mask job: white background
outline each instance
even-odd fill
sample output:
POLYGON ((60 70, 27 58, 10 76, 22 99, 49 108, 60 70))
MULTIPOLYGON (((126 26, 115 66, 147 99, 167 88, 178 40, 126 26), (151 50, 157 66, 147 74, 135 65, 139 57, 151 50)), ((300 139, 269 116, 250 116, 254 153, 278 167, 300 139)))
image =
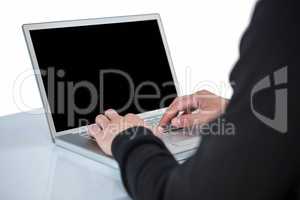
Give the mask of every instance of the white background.
POLYGON ((160 13, 162 18, 175 68, 183 93, 190 93, 199 88, 206 88, 226 97, 230 97, 231 93, 230 89, 224 89, 224 84, 228 88, 228 75, 238 56, 238 45, 242 34, 247 25, 251 15, 255 0, 196 0, 192 1, 160 0, 96 0, 92 1, 88 0, 82 1, 70 0, 66 1, 60 0, 28 0, 22 1, 10 0, 0 2, 0 22, 1 26, 0 39, 0 116, 41 107, 41 101, 35 81, 33 77, 26 80, 21 88, 16 84, 17 77, 25 71, 31 73, 31 65, 21 27, 24 23, 65 20, 87 18, 95 18, 111 16, 152 13, 160 13), (17 85, 17 91, 22 91, 17 95, 13 84, 17 85))

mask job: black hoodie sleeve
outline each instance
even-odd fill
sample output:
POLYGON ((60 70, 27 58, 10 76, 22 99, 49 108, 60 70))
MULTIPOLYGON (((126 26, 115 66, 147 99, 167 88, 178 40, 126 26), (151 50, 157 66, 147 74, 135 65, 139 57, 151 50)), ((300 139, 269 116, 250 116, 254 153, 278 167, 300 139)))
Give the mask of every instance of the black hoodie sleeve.
MULTIPOLYGON (((299 131, 293 123, 288 123, 288 131, 284 132, 277 130, 266 124, 253 114, 253 109, 257 110, 265 115, 270 116, 274 115, 275 102, 274 97, 274 90, 265 90, 253 97, 252 90, 256 83, 268 76, 273 77, 273 73, 287 66, 299 72, 294 66, 300 64, 297 60, 300 56, 294 53, 296 47, 300 45, 299 2, 290 0, 262 0, 257 3, 252 20, 242 39, 240 47, 240 57, 230 76, 233 86, 234 93, 225 114, 215 121, 210 123, 207 127, 216 127, 211 129, 208 128, 196 153, 183 164, 178 164, 162 142, 152 134, 151 130, 141 127, 137 127, 126 130, 126 134, 119 134, 113 142, 112 149, 113 155, 119 163, 123 182, 128 192, 133 199, 146 200, 164 199, 168 200, 189 199, 215 200, 220 199, 237 200, 300 199, 299 192, 299 170, 300 144, 299 131)), ((290 112, 289 117, 289 122, 294 122, 297 116, 290 112)), ((289 98, 300 100, 298 95, 291 92, 289 98)), ((291 80, 289 88, 297 88, 291 80)), ((294 73, 290 73, 288 79, 293 79, 294 73)))

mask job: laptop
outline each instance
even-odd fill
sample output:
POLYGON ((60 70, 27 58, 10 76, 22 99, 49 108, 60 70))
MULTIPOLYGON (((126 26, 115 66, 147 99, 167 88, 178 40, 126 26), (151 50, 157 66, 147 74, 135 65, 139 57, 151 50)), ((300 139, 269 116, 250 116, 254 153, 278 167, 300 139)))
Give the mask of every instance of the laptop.
MULTIPOLYGON (((169 50, 159 14, 140 15, 67 21, 27 24, 23 25, 23 31, 32 63, 42 101, 53 142, 58 146, 92 159, 114 168, 118 168, 116 161, 112 158, 104 154, 87 132, 87 126, 95 122, 95 117, 109 108, 113 108, 121 114, 132 113, 138 114, 151 126, 156 126, 168 106, 179 94, 179 89, 169 50)), ((162 138, 167 147, 178 161, 182 162, 188 157, 192 155, 199 144, 200 137, 189 134, 183 129, 174 130, 169 128, 162 138)))

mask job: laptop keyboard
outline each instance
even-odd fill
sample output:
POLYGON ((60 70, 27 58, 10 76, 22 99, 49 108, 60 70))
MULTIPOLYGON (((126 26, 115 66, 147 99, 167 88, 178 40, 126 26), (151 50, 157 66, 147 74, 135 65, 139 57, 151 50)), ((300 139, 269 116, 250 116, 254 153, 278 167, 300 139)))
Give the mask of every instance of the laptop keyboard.
POLYGON ((161 115, 156 115, 158 116, 154 116, 147 118, 144 119, 146 124, 151 127, 155 127, 158 126, 159 122, 161 118, 161 115))
MULTIPOLYGON (((164 138, 163 140, 169 144, 174 145, 178 147, 180 146, 197 145, 199 142, 199 138, 195 140, 196 139, 192 137, 184 134, 183 132, 186 132, 182 129, 176 128, 171 125, 168 125, 164 127, 164 129, 163 133, 165 133, 163 137, 164 138), (168 134, 168 132, 170 132, 172 133, 168 134), (174 132, 171 131, 176 131, 174 132)), ((158 125, 161 118, 161 115, 157 115, 159 116, 154 116, 147 118, 144 119, 146 124, 151 127, 155 127, 158 125)), ((88 133, 87 131, 86 131, 79 132, 80 137, 81 136, 89 139, 95 141, 95 138, 91 137, 88 133)))
MULTIPOLYGON (((161 118, 161 115, 156 115, 158 116, 155 116, 147 118, 144 119, 146 124, 151 127, 156 127, 158 125, 161 118)), ((90 139, 95 140, 94 138, 90 136, 86 130, 85 131, 79 132, 79 135, 83 137, 89 138, 90 139)), ((166 131, 167 133, 167 130, 166 131)))
MULTIPOLYGON (((149 126, 154 128, 155 127, 159 125, 159 122, 161 118, 161 115, 155 115, 157 116, 152 116, 144 119, 146 124, 149 126)), ((177 130, 179 129, 171 125, 166 125, 168 126, 163 127, 164 129, 163 133, 166 133, 172 131, 177 130)), ((95 139, 90 136, 89 135, 87 131, 86 130, 84 131, 79 132, 79 135, 87 138, 95 140, 95 139)))

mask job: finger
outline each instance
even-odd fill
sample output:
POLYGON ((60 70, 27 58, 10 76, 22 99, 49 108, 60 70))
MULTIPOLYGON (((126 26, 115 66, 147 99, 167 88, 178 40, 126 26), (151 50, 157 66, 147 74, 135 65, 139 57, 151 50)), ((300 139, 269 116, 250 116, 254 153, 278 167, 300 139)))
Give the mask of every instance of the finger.
POLYGON ((99 129, 101 128, 98 127, 98 125, 94 125, 97 126, 100 131, 99 132, 95 132, 97 133, 93 136, 96 141, 96 142, 100 148, 104 153, 106 153, 105 140, 105 135, 103 131, 99 129))
POLYGON ((200 99, 197 99, 197 97, 193 95, 189 95, 191 96, 186 96, 179 98, 173 103, 171 105, 164 114, 161 119, 159 124, 160 126, 164 126, 170 123, 172 119, 173 119, 182 111, 187 112, 191 112, 191 110, 195 109, 198 107, 200 99))
POLYGON ((183 111, 188 110, 191 100, 189 100, 193 97, 189 96, 182 96, 184 97, 179 97, 174 100, 165 113, 161 119, 159 124, 161 125, 159 126, 164 126, 170 123, 172 119, 178 115, 180 111, 183 111))
POLYGON ((109 123, 109 119, 105 116, 101 114, 102 115, 99 115, 97 116, 95 122, 96 120, 96 123, 102 130, 106 128, 107 127, 109 123))
POLYGON ((112 109, 109 109, 104 112, 105 115, 108 119, 113 121, 119 119, 121 117, 116 111, 112 109))
POLYGON ((195 110, 186 110, 182 112, 181 115, 190 114, 195 110))
POLYGON ((166 125, 176 116, 177 116, 178 112, 175 106, 177 103, 181 98, 180 99, 179 97, 175 99, 170 105, 165 112, 160 120, 159 125, 161 127, 165 126, 166 125))
POLYGON ((89 126, 88 127, 88 131, 91 136, 95 138, 96 142, 102 151, 107 154, 111 156, 111 146, 110 148, 109 144, 106 139, 107 134, 106 132, 101 130, 98 126, 99 125, 94 124, 89 126))
POLYGON ((152 130, 153 134, 158 137, 161 138, 163 136, 164 130, 163 128, 159 126, 155 127, 149 127, 145 126, 148 128, 151 130, 152 130))
POLYGON ((101 129, 97 126, 99 125, 93 124, 91 125, 89 125, 88 128, 88 134, 93 137, 96 138, 97 135, 101 134, 101 129))
POLYGON ((93 124, 89 126, 88 127, 88 131, 89 135, 96 139, 97 144, 102 148, 102 145, 104 141, 105 137, 104 131, 101 130, 97 124, 93 124))
POLYGON ((200 123, 201 121, 201 116, 198 114, 184 114, 186 115, 182 115, 175 118, 171 121, 171 123, 174 127, 179 128, 188 127, 192 127, 192 126, 200 123))
POLYGON ((144 122, 144 120, 138 116, 134 114, 130 113, 125 115, 125 119, 131 122, 133 122, 139 124, 143 124, 144 122))
POLYGON ((159 126, 162 127, 163 127, 169 124, 173 118, 174 119, 178 114, 180 112, 176 110, 172 110, 170 111, 166 111, 162 117, 159 123, 159 126))

